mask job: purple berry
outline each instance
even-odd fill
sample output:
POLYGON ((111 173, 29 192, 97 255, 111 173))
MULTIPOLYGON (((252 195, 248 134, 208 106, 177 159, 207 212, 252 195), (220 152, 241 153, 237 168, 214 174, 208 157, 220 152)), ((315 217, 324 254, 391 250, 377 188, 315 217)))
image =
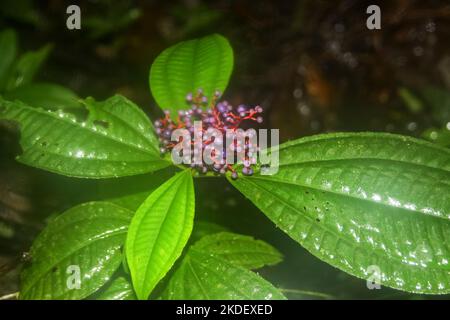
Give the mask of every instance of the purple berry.
POLYGON ((172 134, 171 130, 166 129, 163 133, 164 137, 169 138, 171 137, 171 132, 172 134))
POLYGON ((246 167, 242 168, 242 174, 248 176, 254 175, 253 174, 253 169, 249 167, 246 167))
POLYGON ((246 111, 246 107, 243 105, 239 105, 237 109, 238 114, 239 113, 242 113, 246 111))

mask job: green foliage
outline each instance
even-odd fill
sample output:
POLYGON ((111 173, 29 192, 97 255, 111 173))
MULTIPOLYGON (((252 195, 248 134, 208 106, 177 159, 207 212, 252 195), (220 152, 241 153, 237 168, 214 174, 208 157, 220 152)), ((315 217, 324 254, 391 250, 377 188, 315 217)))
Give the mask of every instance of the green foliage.
POLYGON ((444 147, 450 148, 450 124, 449 127, 446 126, 440 129, 431 128, 423 132, 422 135, 424 138, 444 147))
POLYGON ((20 86, 4 94, 4 98, 8 100, 19 100, 26 104, 36 107, 43 108, 49 110, 68 109, 72 108, 75 109, 81 107, 77 97, 73 92, 62 86, 50 83, 31 83, 26 85, 20 86))
POLYGON ((345 133, 321 135, 288 142, 280 147, 280 171, 272 176, 258 175, 240 178, 232 183, 278 226, 316 256, 330 264, 358 277, 367 279, 371 274, 368 270, 371 265, 379 266, 383 285, 407 291, 426 293, 450 293, 450 278, 449 271, 450 249, 448 242, 450 227, 449 215, 450 209, 450 151, 422 141, 397 135, 369 133, 357 134, 345 133))
POLYGON ((0 32, 0 91, 2 91, 7 82, 10 70, 15 58, 17 49, 17 39, 16 35, 14 31, 8 29, 0 32))
POLYGON ((105 284, 120 265, 122 258, 121 249, 125 241, 128 225, 132 216, 132 212, 128 210, 106 202, 91 202, 74 207, 52 220, 40 235, 36 238, 30 251, 31 259, 31 264, 22 271, 20 299, 82 299, 93 293, 105 284), (69 286, 77 283, 70 280, 72 273, 69 266, 78 266, 80 271, 80 284, 79 289, 69 286))
POLYGON ((51 45, 47 45, 36 51, 32 51, 24 53, 18 60, 15 64, 12 70, 7 86, 7 90, 12 90, 20 86, 30 83, 33 79, 36 73, 47 58, 51 50, 51 45))
POLYGON ((96 299, 97 300, 135 300, 136 298, 133 290, 132 285, 124 276, 120 276, 108 283, 106 287, 96 299))
POLYGON ((228 231, 225 227, 212 222, 204 221, 196 220, 198 221, 195 221, 194 227, 190 241, 196 241, 203 237, 207 235, 228 231))
POLYGON ((210 99, 216 90, 223 92, 227 86, 233 67, 233 52, 228 40, 219 35, 215 34, 203 38, 181 42, 165 50, 157 57, 152 66, 150 72, 150 86, 153 96, 160 107, 165 110, 175 111, 182 109, 187 109, 186 94, 190 92, 196 92, 197 89, 201 88, 206 96, 210 99))
POLYGON ((83 20, 83 27, 87 29, 89 37, 93 39, 104 37, 113 33, 117 33, 128 27, 140 17, 141 13, 140 9, 132 6, 130 2, 126 1, 104 1, 99 3, 102 7, 103 15, 93 14, 87 15, 83 20))
POLYGON ((236 256, 232 259, 227 259, 240 250, 230 247, 230 240, 234 237, 235 241, 245 241, 250 245, 249 249, 253 254, 248 255, 258 267, 262 261, 275 261, 273 254, 275 250, 262 241, 257 241, 245 236, 224 233, 218 235, 224 239, 226 243, 222 246, 217 243, 218 239, 217 235, 206 236, 191 247, 180 265, 171 278, 165 290, 161 295, 160 299, 176 300, 183 299, 192 300, 211 299, 262 300, 276 300, 285 299, 282 293, 271 284, 255 273, 242 266, 251 267, 236 256), (211 250, 214 245, 216 250, 211 250), (229 250, 233 250, 231 256, 229 250))
POLYGON ((16 60, 17 52, 17 38, 16 33, 12 30, 7 29, 0 32, 0 93, 8 100, 19 100, 34 107, 39 107, 53 110, 71 108, 78 108, 81 106, 76 95, 70 90, 59 85, 50 83, 34 83, 32 82, 51 52, 52 46, 48 45, 44 46, 39 50, 26 52, 16 60))
POLYGON ((250 269, 255 269, 260 268, 266 265, 273 265, 282 261, 282 255, 275 248, 260 240, 256 240, 252 237, 235 234, 228 232, 221 232, 207 236, 206 236, 201 239, 195 244, 195 248, 205 253, 208 253, 229 262, 234 265, 241 266, 250 269))
POLYGON ((166 274, 181 254, 183 249, 187 242, 192 230, 195 208, 194 191, 192 173, 188 170, 179 173, 151 193, 138 209, 130 225, 126 243, 126 253, 128 265, 131 272, 134 288, 139 299, 147 299, 156 285, 166 274))
MULTIPOLYGON (((278 289, 251 270, 280 263, 282 255, 269 244, 251 237, 228 232, 224 227, 208 222, 197 222, 193 232, 195 205, 193 171, 189 168, 174 174, 178 168, 161 158, 153 126, 142 110, 124 97, 117 95, 99 103, 88 97, 78 109, 71 91, 49 84, 29 83, 48 53, 48 49, 26 54, 15 64, 16 39, 13 32, 5 31, 0 34, 0 49, 5 58, 0 61, 0 83, 13 89, 3 95, 15 102, 0 100, 0 118, 15 122, 20 126, 22 154, 17 158, 22 163, 67 176, 87 178, 111 178, 98 181, 98 197, 109 202, 91 202, 74 207, 50 222, 31 248, 32 261, 23 271, 20 298, 25 299, 79 299, 83 298, 112 299, 145 299, 158 295, 162 299, 285 299, 278 289), (78 264, 83 274, 80 290, 68 290, 66 267, 78 264)), ((269 176, 258 173, 249 177, 241 176, 231 183, 248 198, 280 228, 318 258, 354 276, 366 279, 373 275, 371 266, 379 267, 382 285, 410 292, 443 294, 450 292, 450 245, 450 150, 420 140, 396 135, 376 133, 342 133, 320 135, 287 142, 279 147, 280 166, 278 173, 269 176)), ((173 111, 186 108, 185 94, 201 88, 210 99, 215 90, 225 91, 233 66, 233 53, 228 41, 219 34, 183 42, 166 50, 157 57, 150 71, 150 86, 154 97, 161 108, 173 111)), ((406 91, 399 93, 416 113, 424 106, 406 91)))
POLYGON ((118 205, 133 211, 136 211, 146 198, 157 188, 174 175, 176 169, 171 166, 167 168, 146 174, 139 175, 137 176, 123 177, 119 179, 114 178, 108 179, 103 179, 98 181, 96 191, 96 196, 101 199, 118 205))
POLYGON ((430 86, 419 91, 424 100, 431 110, 435 120, 442 125, 446 125, 450 120, 450 90, 437 87, 430 86))
POLYGON ((115 96, 103 102, 97 102, 92 99, 88 99, 84 102, 89 110, 89 115, 85 121, 78 120, 74 115, 60 111, 56 112, 51 112, 31 107, 19 102, 0 101, 0 118, 16 121, 21 126, 21 146, 24 152, 17 158, 21 163, 68 176, 88 178, 101 178, 125 176, 155 171, 171 164, 160 158, 156 140, 151 123, 142 111, 132 102, 121 96, 115 96))

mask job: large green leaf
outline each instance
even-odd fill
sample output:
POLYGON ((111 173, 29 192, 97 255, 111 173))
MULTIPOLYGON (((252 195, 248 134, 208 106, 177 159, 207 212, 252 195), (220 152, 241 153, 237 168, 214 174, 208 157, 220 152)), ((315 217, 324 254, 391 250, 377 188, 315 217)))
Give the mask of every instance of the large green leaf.
MULTIPOLYGON (((231 262, 224 259, 224 257, 217 255, 194 244, 189 250, 182 262, 170 279, 168 284, 160 298, 171 300, 203 300, 207 299, 211 300, 218 299, 222 300, 235 299, 239 300, 282 299, 286 299, 278 289, 257 274, 231 262)), ((212 236, 206 236, 204 239, 212 236)))
POLYGON ((19 58, 14 67, 11 73, 7 86, 7 90, 11 90, 23 85, 30 83, 33 79, 35 75, 38 71, 47 58, 52 48, 52 45, 47 45, 36 51, 30 51, 25 53, 19 58))
POLYGON ((228 231, 226 227, 217 224, 212 222, 197 220, 194 224, 194 228, 192 234, 190 238, 190 242, 195 242, 205 236, 212 234, 228 231))
POLYGON ((192 230, 195 204, 193 181, 191 170, 186 170, 179 173, 155 190, 143 203, 138 209, 130 225, 126 243, 126 253, 128 265, 132 278, 134 288, 139 299, 147 299, 154 288, 170 269, 181 254, 183 249, 187 242, 192 230))
POLYGON ((427 142, 397 135, 369 133, 354 134, 346 133, 314 136, 286 143, 280 147, 280 165, 278 174, 270 176, 256 174, 251 177, 241 177, 231 182, 278 226, 316 256, 330 264, 358 277, 366 279, 376 277, 374 265, 380 268, 382 285, 408 291, 424 293, 450 293, 450 151, 427 142))
POLYGON ((3 90, 5 84, 9 75, 10 69, 15 58, 17 49, 17 38, 15 32, 12 30, 5 30, 0 33, 0 91, 3 90))
POLYGON ((31 83, 7 92, 4 94, 4 98, 8 100, 19 100, 31 106, 54 110, 62 109, 79 108, 81 104, 78 97, 70 90, 60 85, 49 83, 31 83))
POLYGON ((91 202, 74 207, 52 220, 40 235, 35 240, 30 251, 31 261, 21 274, 21 282, 20 299, 81 299, 90 295, 104 285, 120 265, 122 258, 121 249, 125 241, 127 229, 133 213, 126 209, 107 202, 91 202), (75 278, 69 279, 76 271, 79 267, 80 275, 79 289, 73 286, 76 282, 75 278))
POLYGON ((195 93, 198 89, 202 89, 205 95, 210 99, 216 90, 223 92, 227 86, 233 67, 233 52, 231 46, 225 38, 217 34, 214 34, 203 38, 181 42, 165 50, 157 57, 152 66, 150 72, 150 85, 151 91, 156 101, 161 108, 173 111, 181 109, 187 109, 186 96, 190 92, 195 93))
POLYGON ((21 128, 21 144, 23 152, 18 158, 19 162, 53 172, 69 176, 91 178, 103 178, 134 175, 154 171, 170 165, 170 162, 160 159, 157 140, 153 132, 153 128, 148 118, 135 104, 123 97, 118 95, 101 102, 95 102, 92 98, 84 101, 90 112, 86 121, 77 120, 72 114, 61 111, 53 112, 27 106, 19 101, 11 102, 0 100, 0 119, 12 120, 18 122, 21 128))
POLYGON ((132 285, 124 276, 120 276, 108 283, 104 289, 98 297, 96 297, 96 300, 135 300, 136 298, 133 290, 132 285))
POLYGON ((222 232, 203 237, 195 244, 195 248, 223 259, 234 265, 242 266, 249 269, 255 269, 260 268, 266 265, 273 265, 282 261, 282 255, 272 246, 260 240, 257 240, 249 236, 241 235, 228 232, 222 232))

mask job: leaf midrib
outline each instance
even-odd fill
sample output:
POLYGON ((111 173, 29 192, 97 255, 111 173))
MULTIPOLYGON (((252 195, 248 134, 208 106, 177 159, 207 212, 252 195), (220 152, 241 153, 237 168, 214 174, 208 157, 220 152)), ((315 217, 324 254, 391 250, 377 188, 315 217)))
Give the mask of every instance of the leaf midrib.
MULTIPOLYGON (((450 175, 450 171, 439 167, 430 166, 430 165, 422 163, 411 162, 398 159, 394 159, 371 157, 351 157, 347 158, 325 159, 310 160, 297 162, 279 163, 279 167, 286 167, 298 165, 318 164, 323 163, 331 163, 335 162, 339 163, 341 162, 356 161, 354 162, 363 161, 386 162, 392 162, 407 166, 416 167, 426 168, 426 169, 440 172, 443 171, 446 175, 450 175)), ((450 184, 450 182, 443 180, 442 183, 450 184)))
POLYGON ((317 187, 302 184, 283 180, 274 178, 264 178, 261 176, 257 176, 255 175, 250 178, 246 179, 249 180, 254 179, 283 184, 291 185, 307 189, 315 190, 316 191, 323 192, 346 198, 350 198, 364 202, 367 202, 371 204, 375 204, 392 209, 394 208, 396 209, 414 213, 415 214, 424 215, 428 217, 438 218, 448 222, 450 220, 444 216, 438 216, 426 213, 423 212, 402 207, 397 207, 391 206, 385 203, 373 201, 367 198, 361 198, 348 194, 344 194, 326 189, 321 189, 317 187))
MULTIPOLYGON (((353 248, 353 252, 357 248, 364 248, 365 246, 354 245, 354 242, 348 239, 343 237, 337 233, 332 229, 322 224, 320 227, 321 228, 328 232, 349 245, 353 248)), ((401 260, 397 259, 394 255, 390 255, 387 251, 382 251, 378 248, 371 248, 374 249, 374 254, 376 254, 379 258, 388 257, 391 261, 399 263, 403 266, 404 264, 401 260)), ((278 197, 276 199, 292 209, 293 211, 309 220, 311 223, 311 227, 314 223, 312 218, 304 214, 290 203, 285 201, 278 197)), ((250 182, 258 188, 263 190, 264 192, 273 195, 270 191, 252 181, 250 182)), ((435 270, 441 272, 446 270, 444 270, 433 266, 429 266, 426 268, 435 270)), ((353 269, 347 268, 347 270, 351 270, 356 275, 353 269)), ((420 270, 424 268, 416 265, 420 270)), ((301 240, 294 239, 299 242, 304 242, 301 240)), ((251 179, 247 179, 248 182, 251 179)), ((318 254, 320 252, 316 251, 318 254)))
MULTIPOLYGON (((63 122, 68 125, 80 130, 83 132, 84 130, 88 131, 95 137, 100 137, 111 140, 117 143, 117 144, 127 146, 145 153, 152 156, 155 156, 155 153, 150 151, 147 149, 138 147, 137 145, 124 142, 126 140, 121 140, 115 137, 108 134, 104 135, 99 133, 99 131, 95 131, 86 121, 86 126, 82 126, 82 124, 77 121, 73 121, 64 117, 60 117, 52 112, 48 112, 37 109, 32 108, 25 105, 22 105, 23 110, 26 110, 32 114, 38 114, 43 116, 48 117, 59 122, 63 122)), ((10 119, 16 122, 21 122, 20 120, 10 119)), ((7 106, 8 110, 12 108, 11 106, 7 106)), ((35 146, 35 144, 31 143, 32 146, 35 146)), ((146 142, 148 140, 145 138, 146 142)))

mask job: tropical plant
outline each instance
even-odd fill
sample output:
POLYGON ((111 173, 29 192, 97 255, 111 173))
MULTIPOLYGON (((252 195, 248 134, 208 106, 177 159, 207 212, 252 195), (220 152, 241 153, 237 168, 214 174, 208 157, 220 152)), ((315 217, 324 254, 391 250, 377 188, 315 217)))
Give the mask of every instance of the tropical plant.
MULTIPOLYGON (((17 101, 1 100, 0 118, 18 123, 21 131, 20 143, 23 151, 16 159, 21 163, 70 177, 95 179, 116 178, 151 173, 147 191, 135 198, 133 194, 112 199, 104 199, 75 206, 50 221, 31 247, 30 260, 22 271, 20 295, 21 299, 149 299, 285 299, 283 293, 253 270, 280 262, 283 256, 271 245, 248 236, 233 233, 217 225, 194 220, 195 212, 194 180, 199 177, 198 168, 173 164, 169 157, 161 156, 158 132, 141 109, 123 96, 118 95, 101 102, 89 98, 83 101, 88 116, 81 118, 63 110, 48 111, 17 101), (79 288, 74 291, 74 274, 68 272, 77 266, 80 276, 79 288), (174 173, 169 174, 162 168, 172 168, 174 173)), ((450 293, 450 151, 432 143, 400 135, 367 132, 323 134, 289 141, 279 146, 279 171, 273 175, 262 175, 259 164, 252 166, 254 174, 243 174, 238 165, 216 177, 224 176, 278 227, 319 259, 356 277, 367 279, 377 276, 382 285, 409 292, 439 294, 450 293)), ((219 35, 213 35, 176 44, 160 54, 150 69, 150 88, 156 101, 169 117, 192 106, 186 102, 186 94, 202 88, 202 95, 211 101, 218 90, 223 94, 233 69, 233 52, 227 40, 219 35)))

